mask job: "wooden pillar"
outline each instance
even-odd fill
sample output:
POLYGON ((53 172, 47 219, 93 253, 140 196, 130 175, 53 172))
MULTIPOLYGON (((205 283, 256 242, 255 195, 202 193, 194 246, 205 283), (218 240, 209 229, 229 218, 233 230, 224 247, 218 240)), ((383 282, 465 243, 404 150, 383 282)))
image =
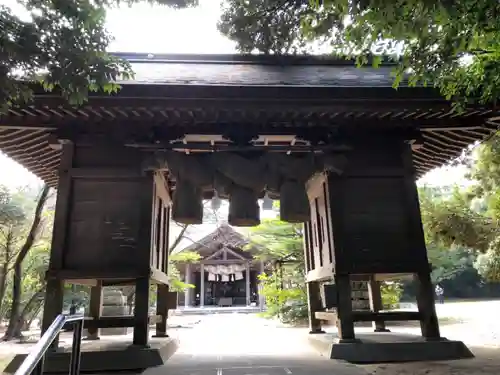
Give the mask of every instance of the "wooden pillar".
MULTIPOLYGON (((368 283, 368 287, 370 304, 370 308, 372 312, 378 312, 383 310, 383 306, 381 292, 381 283, 372 278, 368 283)), ((372 321, 372 325, 375 332, 390 332, 390 330, 386 328, 385 323, 383 320, 372 321)))
MULTIPOLYGON (((99 319, 102 314, 102 304, 103 292, 102 283, 98 281, 96 286, 91 287, 90 294, 89 309, 89 313, 88 315, 94 319, 99 319)), ((99 340, 99 329, 92 327, 87 329, 87 335, 86 340, 99 340)))
POLYGON ((136 280, 135 304, 134 315, 133 342, 134 345, 143 346, 148 346, 149 330, 149 286, 150 288, 149 278, 144 277, 136 280))
MULTIPOLYGON (((320 287, 319 282, 313 281, 311 282, 306 282, 306 287, 308 306, 308 315, 310 334, 318 334, 325 333, 322 329, 321 321, 315 317, 315 312, 322 310, 322 305, 320 293, 320 287)), ((303 224, 304 240, 304 259, 306 272, 310 271, 314 268, 313 263, 314 263, 313 256, 313 249, 311 227, 311 221, 303 224)))
POLYGON ((427 259, 427 252, 425 242, 425 236, 421 219, 421 214, 417 186, 415 180, 411 146, 406 144, 406 149, 404 153, 405 168, 409 171, 405 179, 406 191, 408 198, 408 218, 412 226, 417 229, 410 232, 411 240, 416 250, 425 254, 426 264, 422 266, 420 271, 416 273, 415 277, 417 285, 417 299, 418 309, 422 317, 421 323, 422 336, 428 340, 440 340, 440 335, 439 324, 435 308, 434 289, 430 277, 431 268, 427 259))
MULTIPOLYGON (((49 278, 46 283, 46 292, 44 302, 44 309, 42 321, 42 336, 58 315, 62 313, 63 306, 64 284, 62 280, 55 278, 49 278)), ((56 349, 59 344, 59 335, 54 340, 50 346, 51 349, 56 349)))
MULTIPOLYGON (((185 282, 186 284, 190 284, 191 282, 191 267, 190 263, 186 263, 185 276, 185 282)), ((191 302, 190 300, 191 294, 191 288, 186 288, 185 293, 185 306, 186 308, 190 306, 191 302)))
POLYGON ((352 303, 352 295, 351 284, 349 275, 336 275, 335 280, 337 288, 338 298, 338 305, 337 309, 338 315, 338 321, 337 325, 340 342, 352 342, 356 340, 354 331, 354 327, 352 303))
MULTIPOLYGON (((57 272, 62 269, 67 240, 71 195, 71 177, 70 172, 73 162, 74 146, 72 142, 64 141, 62 148, 61 159, 59 169, 59 179, 57 191, 56 209, 54 219, 49 268, 47 275, 46 291, 44 303, 44 311, 42 321, 42 336, 57 316, 62 313, 63 305, 63 292, 64 280, 60 279, 57 272)), ((51 348, 58 348, 59 337, 56 337, 51 344, 51 348)))
POLYGON ((320 287, 318 282, 307 282, 306 284, 308 304, 308 311, 310 334, 314 334, 325 333, 322 329, 321 321, 315 318, 315 311, 321 311, 322 307, 320 292, 320 287))
POLYGON ((202 262, 200 265, 200 307, 204 307, 205 291, 205 274, 204 265, 202 262))
POLYGON ((246 272, 245 279, 246 287, 245 291, 246 301, 246 306, 250 306, 250 264, 248 261, 246 264, 246 272))
MULTIPOLYGON (((262 292, 262 284, 259 280, 258 282, 258 287, 259 307, 262 312, 263 311, 265 307, 265 297, 262 292)), ((264 274, 265 270, 264 263, 265 262, 261 260, 260 263, 260 274, 264 274)))
POLYGON ((135 303, 134 316, 133 339, 133 344, 139 346, 147 347, 149 336, 149 296, 151 264, 151 255, 155 240, 153 232, 155 198, 154 187, 154 174, 148 173, 143 182, 141 189, 141 200, 136 204, 140 204, 140 224, 138 232, 138 246, 143 249, 140 256, 137 260, 140 264, 139 269, 144 270, 143 276, 136 279, 135 284, 135 303))
POLYGON ((434 291, 430 276, 430 271, 422 271, 416 275, 417 293, 417 303, 419 312, 423 318, 420 322, 422 335, 426 340, 437 340, 441 339, 438 319, 435 307, 434 291))
POLYGON ((157 284, 157 297, 156 314, 161 316, 161 322, 156 323, 155 334, 153 337, 169 337, 167 333, 168 306, 169 290, 169 286, 164 284, 157 284))

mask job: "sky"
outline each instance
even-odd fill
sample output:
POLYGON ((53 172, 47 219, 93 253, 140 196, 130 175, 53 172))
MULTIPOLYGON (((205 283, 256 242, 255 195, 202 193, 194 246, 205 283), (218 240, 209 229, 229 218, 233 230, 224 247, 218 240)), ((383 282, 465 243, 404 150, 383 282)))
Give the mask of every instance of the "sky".
MULTIPOLYGON (((144 4, 109 10, 107 18, 107 28, 115 38, 110 47, 110 51, 121 52, 167 53, 195 53, 199 54, 218 53, 236 53, 235 44, 221 35, 217 30, 216 25, 220 12, 220 0, 200 0, 200 6, 192 9, 176 10, 144 4)), ((21 166, 0 153, 0 183, 13 188, 30 184, 40 183, 37 178, 21 166)), ((463 183, 465 168, 449 167, 435 170, 426 175, 418 182, 436 186, 463 183)), ((2 0, 2 4, 9 6, 17 12, 21 11, 14 0, 2 0)))

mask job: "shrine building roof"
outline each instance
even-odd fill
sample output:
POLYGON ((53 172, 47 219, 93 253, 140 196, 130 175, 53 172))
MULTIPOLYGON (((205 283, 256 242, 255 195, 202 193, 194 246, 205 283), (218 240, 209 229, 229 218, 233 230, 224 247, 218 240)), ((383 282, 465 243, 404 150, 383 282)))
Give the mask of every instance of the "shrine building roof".
POLYGON ((460 114, 453 111, 450 102, 446 100, 432 87, 410 87, 404 79, 398 89, 393 88, 393 65, 386 63, 377 68, 369 66, 357 68, 353 62, 329 56, 188 55, 169 55, 126 53, 114 54, 131 62, 135 74, 134 80, 121 82, 121 90, 117 94, 91 93, 88 101, 79 107, 71 106, 56 92, 46 92, 39 86, 34 87, 34 100, 28 105, 13 107, 0 116, 0 150, 24 166, 53 187, 57 186, 60 151, 50 146, 52 138, 74 138, 82 135, 120 138, 135 147, 176 142, 187 134, 224 135, 248 134, 261 136, 255 146, 268 145, 278 135, 292 136, 288 144, 309 144, 327 142, 337 136, 359 132, 414 131, 421 135, 424 144, 413 152, 417 177, 458 157, 469 144, 486 139, 496 131, 500 117, 496 108, 472 106, 460 114))

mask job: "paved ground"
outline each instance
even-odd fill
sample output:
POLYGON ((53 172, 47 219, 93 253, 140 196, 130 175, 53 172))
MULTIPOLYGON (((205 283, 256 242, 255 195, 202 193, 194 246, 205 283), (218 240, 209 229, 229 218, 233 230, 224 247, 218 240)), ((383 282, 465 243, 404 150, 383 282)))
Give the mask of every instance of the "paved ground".
MULTIPOLYGON (((457 318, 465 323, 442 326, 442 334, 447 338, 464 340, 478 357, 474 360, 362 366, 347 365, 320 357, 307 343, 307 328, 285 328, 259 318, 255 315, 239 314, 224 314, 204 316, 175 317, 170 320, 169 333, 181 340, 181 348, 166 366, 146 371, 145 375, 285 375, 293 374, 304 375, 364 375, 368 374, 405 375, 500 375, 500 324, 496 324, 500 311, 500 301, 452 303, 438 306, 438 315, 457 318), (481 346, 498 347, 498 349, 477 348, 481 346)), ((2 359, 15 353, 27 352, 33 344, 0 343, 0 371, 2 359)), ((390 327, 394 331, 398 331, 419 334, 419 327, 390 327)), ((66 334, 68 341, 71 336, 66 334)))
MULTIPOLYGON (((496 347, 500 347, 500 325, 497 320, 500 315, 500 301, 497 300, 493 301, 453 302, 435 305, 439 317, 453 318, 456 323, 441 325, 441 335, 449 339, 462 340, 468 345, 477 346, 496 347)), ((398 326, 397 331, 419 334, 420 329, 416 327, 407 328, 398 326)))
POLYGON ((179 336, 181 340, 181 348, 170 360, 168 364, 159 368, 147 370, 144 375, 249 375, 287 375, 291 374, 302 375, 366 375, 365 371, 355 366, 328 360, 320 356, 309 347, 304 329, 281 328, 254 315, 240 314, 221 314, 204 317, 195 329, 183 331, 179 336))

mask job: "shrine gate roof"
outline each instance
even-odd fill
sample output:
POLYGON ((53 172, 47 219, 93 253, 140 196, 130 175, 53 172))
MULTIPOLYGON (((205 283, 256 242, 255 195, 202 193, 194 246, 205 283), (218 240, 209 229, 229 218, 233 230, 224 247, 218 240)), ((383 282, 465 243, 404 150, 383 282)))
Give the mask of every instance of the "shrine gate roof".
MULTIPOLYGON (((117 94, 91 93, 88 102, 79 107, 70 106, 56 92, 48 93, 38 86, 34 88, 34 101, 26 106, 12 108, 0 116, 0 150, 27 168, 52 186, 57 186, 60 151, 49 146, 53 137, 70 138, 77 135, 113 137, 138 145, 175 142, 189 134, 213 134, 293 135, 292 144, 311 144, 315 142, 327 142, 337 136, 359 132, 418 131, 424 142, 422 147, 413 150, 417 177, 460 156, 463 149, 474 142, 484 140, 497 130, 498 111, 493 108, 471 107, 461 114, 452 111, 450 102, 444 99, 435 89, 427 87, 409 87, 405 80, 397 90, 393 88, 392 66, 387 64, 377 68, 368 67, 356 68, 353 62, 324 56, 160 55, 121 53, 116 55, 129 60, 136 72, 135 81, 122 82, 122 88, 117 94)), ((258 141, 267 145, 269 138, 264 137, 258 141)))

